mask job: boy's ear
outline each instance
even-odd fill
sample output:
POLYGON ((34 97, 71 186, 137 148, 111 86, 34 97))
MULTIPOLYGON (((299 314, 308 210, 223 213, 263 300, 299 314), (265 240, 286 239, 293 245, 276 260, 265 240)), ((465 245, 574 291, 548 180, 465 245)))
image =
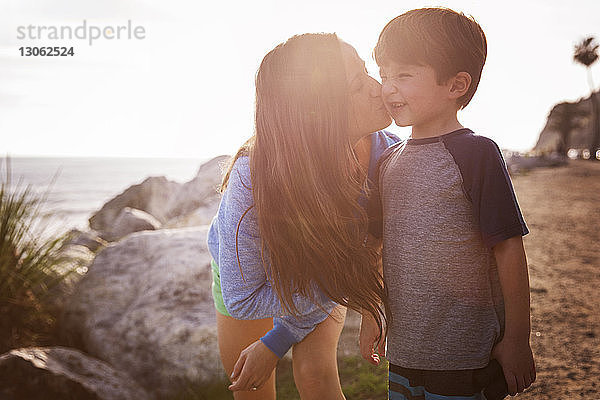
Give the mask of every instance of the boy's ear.
POLYGON ((457 99, 461 97, 466 94, 471 84, 472 80, 471 76, 469 73, 462 71, 463 72, 458 72, 455 76, 451 78, 450 86, 449 91, 450 98, 457 99))

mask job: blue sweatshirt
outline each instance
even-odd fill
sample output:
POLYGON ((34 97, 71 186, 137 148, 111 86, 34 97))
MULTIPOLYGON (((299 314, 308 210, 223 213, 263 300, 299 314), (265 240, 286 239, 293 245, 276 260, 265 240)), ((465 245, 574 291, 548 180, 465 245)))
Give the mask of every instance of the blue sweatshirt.
MULTIPOLYGON (((237 319, 250 320, 274 317, 274 328, 261 338, 262 342, 281 359, 292 345, 301 341, 321 322, 326 318, 336 305, 319 290, 314 290, 315 302, 298 294, 293 295, 294 303, 300 314, 299 318, 285 314, 276 293, 266 275, 261 256, 261 244, 251 188, 249 158, 245 156, 237 159, 231 172, 227 188, 224 193, 216 215, 211 223, 207 241, 209 252, 219 267, 222 294, 225 307, 232 317, 237 319)), ((388 132, 380 131, 372 134, 372 146, 368 173, 370 183, 374 178, 374 174, 376 162, 387 147, 399 141, 398 137, 388 132)))

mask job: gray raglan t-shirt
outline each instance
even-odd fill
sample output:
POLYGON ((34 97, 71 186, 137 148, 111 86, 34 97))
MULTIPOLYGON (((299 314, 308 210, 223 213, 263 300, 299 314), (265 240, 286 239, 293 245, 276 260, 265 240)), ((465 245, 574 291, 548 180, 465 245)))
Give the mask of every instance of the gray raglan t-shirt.
POLYGON ((492 247, 503 240, 528 233, 520 211, 504 161, 497 145, 490 139, 475 135, 467 128, 434 138, 411 139, 391 147, 381 158, 378 178, 370 200, 371 233, 383 238, 384 278, 389 291, 393 321, 389 328, 387 356, 390 362, 405 368, 432 370, 456 370, 482 368, 488 363, 492 347, 502 337, 504 326, 504 303, 492 247))

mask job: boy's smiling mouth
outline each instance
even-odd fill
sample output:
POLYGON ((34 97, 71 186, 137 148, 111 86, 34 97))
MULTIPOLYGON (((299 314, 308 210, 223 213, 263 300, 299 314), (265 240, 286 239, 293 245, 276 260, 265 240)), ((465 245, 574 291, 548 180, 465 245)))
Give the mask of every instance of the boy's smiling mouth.
POLYGON ((392 102, 390 103, 389 103, 392 109, 399 109, 406 105, 406 103, 402 102, 392 102))

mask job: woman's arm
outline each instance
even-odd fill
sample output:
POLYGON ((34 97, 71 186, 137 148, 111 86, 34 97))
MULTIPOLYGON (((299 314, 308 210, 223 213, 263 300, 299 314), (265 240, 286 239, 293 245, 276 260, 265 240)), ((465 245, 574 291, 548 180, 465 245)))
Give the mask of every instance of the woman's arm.
MULTIPOLYGON (((231 315, 238 319, 258 319, 284 315, 285 313, 275 290, 270 284, 265 271, 265 265, 268 261, 267 256, 262 254, 262 251, 256 216, 254 212, 248 161, 248 157, 241 157, 236 162, 232 170, 229 183, 223 197, 212 228, 217 230, 218 245, 212 252, 219 267, 224 304, 231 315)), ((315 301, 300 295, 293 295, 295 305, 300 314, 309 314, 318 309, 320 304, 327 303, 328 299, 318 291, 315 291, 315 301)))
MULTIPOLYGON (((219 267, 222 293, 225 306, 233 318, 240 319, 257 319, 283 316, 285 313, 275 290, 267 279, 263 259, 256 216, 254 212, 248 157, 241 157, 236 162, 230 174, 230 179, 211 229, 209 248, 219 267)), ((289 316, 275 320, 275 329, 263 337, 263 342, 276 354, 280 357, 294 344, 303 339, 320 322, 326 317, 335 304, 316 289, 314 301, 299 295, 294 296, 295 305, 302 317, 296 318, 289 316)))
POLYGON ((269 378, 279 359, 295 344, 300 342, 310 333, 315 330, 317 324, 321 323, 330 314, 319 311, 317 313, 302 315, 297 318, 288 316, 274 318, 274 328, 263 337, 252 344, 242 351, 234 367, 231 377, 232 384, 228 388, 233 391, 245 391, 250 390, 254 387, 260 389, 269 378))
POLYGON ((213 224, 209 246, 219 268, 224 303, 231 316, 237 319, 257 319, 275 316, 273 330, 243 351, 234 369, 232 390, 248 390, 248 385, 265 381, 264 377, 268 378, 278 358, 283 356, 292 345, 300 341, 314 329, 316 325, 325 319, 335 304, 316 290, 314 301, 299 295, 294 296, 295 305, 301 315, 297 318, 285 314, 276 292, 267 278, 264 265, 269 261, 262 253, 261 244, 256 217, 254 212, 248 158, 242 157, 236 161, 231 173, 229 182, 213 224))

